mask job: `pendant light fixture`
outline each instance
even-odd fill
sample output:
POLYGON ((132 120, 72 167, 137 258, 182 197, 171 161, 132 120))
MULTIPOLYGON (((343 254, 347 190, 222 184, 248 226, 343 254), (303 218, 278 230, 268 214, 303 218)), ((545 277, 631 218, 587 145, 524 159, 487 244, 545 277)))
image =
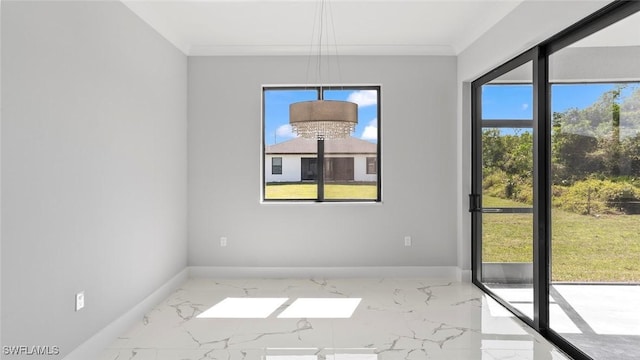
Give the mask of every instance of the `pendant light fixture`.
MULTIPOLYGON (((303 138, 316 140, 337 139, 344 139, 349 137, 354 131, 358 121, 358 105, 352 102, 335 100, 323 100, 322 69, 322 41, 325 29, 325 21, 328 15, 332 16, 330 11, 327 10, 326 0, 319 0, 319 18, 319 26, 317 47, 318 51, 317 59, 318 64, 317 71, 318 80, 320 83, 320 100, 299 102, 290 104, 290 124, 294 133, 303 138)), ((331 17, 331 24, 333 27, 333 20, 331 17)), ((337 44, 336 46, 336 59, 337 57, 337 44)), ((312 50, 314 45, 312 42, 311 46, 312 50)))

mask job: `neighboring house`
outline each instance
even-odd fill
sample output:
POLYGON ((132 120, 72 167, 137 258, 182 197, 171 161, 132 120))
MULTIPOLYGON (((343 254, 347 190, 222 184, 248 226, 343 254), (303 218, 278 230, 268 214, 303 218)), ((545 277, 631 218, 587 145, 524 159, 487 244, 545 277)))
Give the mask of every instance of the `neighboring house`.
MULTIPOLYGON (((325 140, 325 180, 339 182, 376 182, 378 167, 377 160, 377 144, 351 137, 343 140, 325 140)), ((288 182, 315 181, 317 176, 317 141, 299 138, 298 138, 265 147, 265 179, 267 183, 274 182, 288 182)))

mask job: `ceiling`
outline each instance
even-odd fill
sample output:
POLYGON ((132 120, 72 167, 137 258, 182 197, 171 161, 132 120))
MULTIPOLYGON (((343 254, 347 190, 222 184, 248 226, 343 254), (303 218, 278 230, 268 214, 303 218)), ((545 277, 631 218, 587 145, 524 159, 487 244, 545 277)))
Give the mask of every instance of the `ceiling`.
MULTIPOLYGON (((318 25, 314 26, 318 0, 121 0, 131 10, 187 55, 310 55, 312 42, 317 46, 318 40, 312 40, 314 31, 318 33, 318 25)), ((323 45, 329 44, 332 52, 337 49, 339 55, 457 55, 524 0, 331 0, 326 7, 331 10, 329 19, 334 19, 329 41, 324 40, 323 45)))

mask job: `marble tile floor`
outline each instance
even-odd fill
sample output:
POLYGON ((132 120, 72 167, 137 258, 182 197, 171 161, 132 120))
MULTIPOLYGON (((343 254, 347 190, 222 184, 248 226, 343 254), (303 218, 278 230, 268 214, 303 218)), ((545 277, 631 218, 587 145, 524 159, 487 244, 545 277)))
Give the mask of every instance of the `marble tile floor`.
MULTIPOLYGON (((563 284, 553 284, 550 288, 550 325, 552 329, 575 345, 589 356, 599 360, 635 360, 640 359, 640 297, 640 285, 624 284, 610 284, 567 283, 563 284)), ((493 292, 511 304, 529 318, 533 317, 533 289, 531 285, 486 284, 493 292)))
POLYGON ((398 359, 507 360, 552 360, 569 359, 564 354, 473 285, 442 279, 423 278, 409 279, 213 279, 195 278, 188 281, 102 352, 99 360, 255 360, 394 360, 398 359), (297 300, 310 298, 362 299, 349 318, 317 318, 313 317, 285 318, 278 317, 297 300), (227 298, 285 298, 284 303, 260 318, 197 318, 204 312, 227 298))

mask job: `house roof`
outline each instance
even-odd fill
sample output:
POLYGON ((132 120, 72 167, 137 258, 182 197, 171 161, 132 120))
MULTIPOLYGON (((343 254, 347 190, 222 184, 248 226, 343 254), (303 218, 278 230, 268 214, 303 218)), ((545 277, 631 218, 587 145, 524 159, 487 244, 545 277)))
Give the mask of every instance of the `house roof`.
MULTIPOLYGON (((377 151, 377 144, 356 138, 351 137, 346 139, 330 140, 325 140, 325 154, 375 154, 377 151)), ((271 145, 265 147, 265 154, 315 154, 317 151, 317 142, 314 140, 310 140, 298 137, 294 139, 271 145)))

